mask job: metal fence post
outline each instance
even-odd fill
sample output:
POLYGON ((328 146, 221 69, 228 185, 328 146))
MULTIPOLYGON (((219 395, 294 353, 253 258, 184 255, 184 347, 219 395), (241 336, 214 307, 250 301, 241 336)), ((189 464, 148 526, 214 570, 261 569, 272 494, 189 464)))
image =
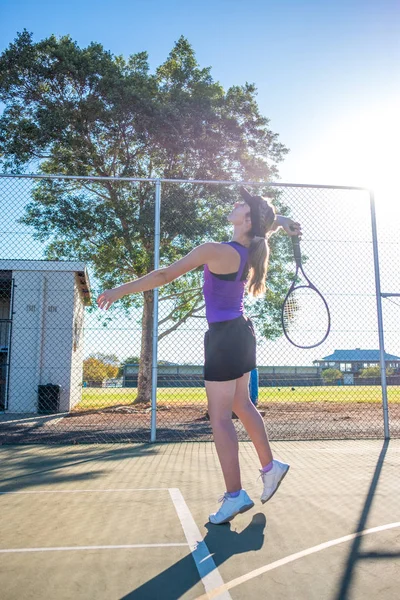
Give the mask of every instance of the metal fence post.
MULTIPOLYGON (((157 399, 157 375, 158 367, 157 363, 158 357, 158 288, 154 289, 153 304, 153 326, 152 349, 152 379, 151 402, 151 442, 156 442, 156 421, 157 399)), ((154 269, 159 269, 160 229, 160 215, 161 193, 161 181, 158 179, 155 183, 155 223, 154 246, 154 269)))
POLYGON ((371 219, 373 247, 375 280, 376 296, 379 340, 380 360, 381 381, 384 429, 384 433, 385 439, 390 439, 388 402, 387 393, 386 368, 385 359, 384 337, 381 288, 380 283, 379 256, 378 248, 377 231, 374 194, 371 190, 370 195, 371 219))

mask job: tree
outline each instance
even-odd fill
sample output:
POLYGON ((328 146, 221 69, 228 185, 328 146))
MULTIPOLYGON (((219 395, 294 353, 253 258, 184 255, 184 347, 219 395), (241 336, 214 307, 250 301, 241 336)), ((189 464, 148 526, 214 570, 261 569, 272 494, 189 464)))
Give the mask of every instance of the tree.
POLYGON ((91 356, 83 361, 83 379, 86 381, 90 381, 100 383, 106 379, 110 379, 116 377, 118 373, 118 367, 102 361, 97 358, 93 356, 91 356))
MULTIPOLYGON (((379 378, 381 374, 381 370, 379 365, 374 367, 368 367, 361 370, 360 369, 359 376, 361 378, 379 378)), ((394 370, 392 368, 388 367, 386 369, 386 375, 389 376, 394 374, 394 370)))
MULTIPOLYGON (((255 86, 248 83, 225 90, 213 80, 209 68, 200 68, 189 42, 181 36, 164 63, 152 74, 149 70, 147 54, 143 51, 126 59, 106 51, 97 42, 81 49, 68 35, 57 39, 55 35, 34 44, 31 34, 24 30, 0 57, 0 100, 6 105, 0 120, 0 155, 4 170, 19 172, 33 160, 39 161, 41 173, 89 176, 231 180, 267 180, 277 175, 277 165, 287 152, 258 110, 255 86)), ((44 243, 46 258, 54 260, 82 260, 90 266, 100 289, 109 288, 143 275, 152 270, 154 262, 154 185, 149 183, 136 184, 119 181, 43 180, 36 185, 22 222, 34 228, 36 238, 44 243)), ((160 264, 170 263, 206 239, 228 239, 226 212, 237 192, 224 186, 171 185, 164 185, 161 217, 160 264)), ((272 238, 272 254, 267 297, 251 305, 251 311, 263 334, 272 339, 280 334, 279 310, 290 275, 285 265, 291 254, 289 241, 279 234, 272 238)), ((160 290, 160 302, 168 303, 169 313, 160 322, 160 338, 165 337, 192 317, 204 316, 199 269, 160 290)), ((125 310, 142 306, 142 338, 137 402, 146 402, 150 399, 153 314, 153 291, 125 298, 119 303, 125 310)), ((283 214, 289 213, 276 194, 276 204, 283 214)))
POLYGON ((331 368, 327 369, 324 369, 321 374, 323 381, 327 384, 331 383, 335 383, 342 380, 343 378, 343 374, 340 370, 331 368))

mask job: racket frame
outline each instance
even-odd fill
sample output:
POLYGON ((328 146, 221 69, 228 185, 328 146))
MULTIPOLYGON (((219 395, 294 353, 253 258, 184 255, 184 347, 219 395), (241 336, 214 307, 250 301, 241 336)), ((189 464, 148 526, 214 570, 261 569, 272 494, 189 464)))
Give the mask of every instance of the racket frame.
POLYGON ((284 334, 290 343, 296 347, 303 349, 309 349, 314 348, 322 344, 329 335, 331 326, 331 319, 328 305, 324 297, 316 287, 309 279, 303 270, 300 245, 300 239, 297 235, 291 237, 293 247, 293 251, 296 265, 296 270, 294 279, 285 297, 281 310, 281 321, 284 334), (285 326, 284 313, 285 306, 288 299, 291 294, 296 289, 310 289, 317 293, 323 302, 327 311, 328 321, 328 326, 324 337, 316 343, 311 345, 300 345, 292 340, 285 326), (299 270, 307 283, 307 285, 298 285, 296 280, 298 276, 299 270))

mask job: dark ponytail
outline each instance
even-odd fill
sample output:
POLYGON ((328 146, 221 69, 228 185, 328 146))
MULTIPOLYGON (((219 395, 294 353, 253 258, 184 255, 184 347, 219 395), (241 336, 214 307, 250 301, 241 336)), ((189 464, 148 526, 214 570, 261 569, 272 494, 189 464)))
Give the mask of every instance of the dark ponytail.
POLYGON ((255 297, 259 296, 265 293, 266 287, 265 282, 267 273, 269 257, 269 251, 268 240, 263 237, 254 237, 251 241, 249 249, 248 263, 250 268, 250 275, 247 286, 250 294, 255 297))

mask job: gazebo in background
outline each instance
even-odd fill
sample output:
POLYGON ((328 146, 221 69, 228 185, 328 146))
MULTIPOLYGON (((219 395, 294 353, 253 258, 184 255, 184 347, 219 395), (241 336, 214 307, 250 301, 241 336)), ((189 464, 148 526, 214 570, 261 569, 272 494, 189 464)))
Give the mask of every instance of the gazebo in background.
MULTIPOLYGON (((354 378, 358 376, 361 370, 371 367, 376 367, 380 365, 380 354, 379 350, 357 348, 352 350, 346 349, 340 349, 336 350, 330 355, 326 356, 319 360, 314 361, 313 364, 323 369, 330 368, 340 370, 344 375, 344 383, 354 383, 354 378)), ((400 357, 385 352, 385 363, 387 368, 391 368, 396 374, 400 374, 400 357)))

